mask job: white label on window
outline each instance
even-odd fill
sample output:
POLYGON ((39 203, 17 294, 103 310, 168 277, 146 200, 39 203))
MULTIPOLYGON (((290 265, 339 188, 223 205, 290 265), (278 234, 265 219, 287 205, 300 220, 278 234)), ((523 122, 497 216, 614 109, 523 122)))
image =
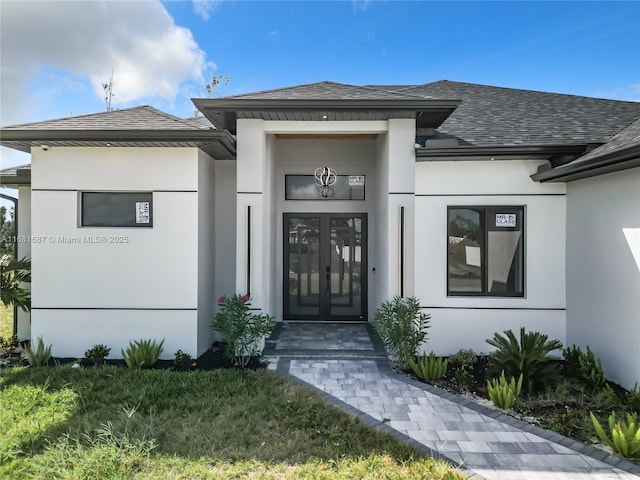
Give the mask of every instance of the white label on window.
POLYGON ((481 256, 480 247, 466 246, 465 245, 466 263, 468 265, 481 267, 481 256))
POLYGON ((145 224, 150 223, 150 202, 136 202, 136 223, 141 224, 145 224))
POLYGON ((496 227, 516 227, 516 214, 496 214, 495 223, 496 227))
POLYGON ((364 186, 365 182, 365 176, 363 175, 350 175, 349 178, 349 186, 364 186))

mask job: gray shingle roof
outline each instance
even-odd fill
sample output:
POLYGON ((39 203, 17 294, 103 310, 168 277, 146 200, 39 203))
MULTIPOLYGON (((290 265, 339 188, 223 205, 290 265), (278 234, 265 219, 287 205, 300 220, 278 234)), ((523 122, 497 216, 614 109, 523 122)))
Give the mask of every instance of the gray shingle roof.
POLYGON ((573 162, 574 164, 577 163, 591 160, 608 155, 615 154, 636 147, 640 147, 640 118, 619 132, 611 138, 609 142, 595 149, 573 162))
POLYGON ((7 130, 188 130, 198 130, 209 129, 213 126, 207 121, 208 127, 201 120, 195 121, 185 120, 158 110, 150 106, 139 106, 126 109, 50 120, 2 127, 7 130))
POLYGON ((463 102, 437 130, 442 133, 460 138, 462 142, 478 146, 527 145, 551 145, 604 143, 617 132, 640 117, 640 102, 627 102, 568 95, 454 82, 445 80, 413 87, 389 86, 383 87, 407 93, 445 98, 458 98, 463 102))
POLYGON ((419 99, 423 100, 432 98, 431 96, 411 93, 407 94, 384 89, 374 86, 358 86, 327 81, 313 83, 276 89, 223 97, 227 99, 245 99, 249 100, 264 99, 301 99, 308 100, 319 99, 333 100, 340 99, 346 100, 369 99, 375 100, 390 99, 419 99))

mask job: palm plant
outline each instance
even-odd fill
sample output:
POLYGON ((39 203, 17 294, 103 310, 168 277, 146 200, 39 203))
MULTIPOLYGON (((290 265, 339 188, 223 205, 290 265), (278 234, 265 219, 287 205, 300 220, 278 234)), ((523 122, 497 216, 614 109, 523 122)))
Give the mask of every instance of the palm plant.
POLYGON ((504 371, 506 376, 518 378, 521 373, 523 377, 523 384, 527 386, 530 395, 535 388, 552 380, 558 375, 559 358, 548 355, 554 350, 562 348, 562 343, 557 340, 548 340, 548 336, 539 332, 526 332, 524 327, 521 327, 519 341, 511 330, 504 331, 504 336, 496 332, 493 338, 485 341, 498 349, 491 354, 489 368, 496 376, 500 371, 504 371))
POLYGON ((27 283, 31 281, 30 274, 31 264, 30 260, 25 257, 21 259, 13 259, 8 255, 4 255, 0 260, 0 298, 5 306, 13 305, 25 311, 31 310, 31 301, 30 292, 20 284, 27 283))

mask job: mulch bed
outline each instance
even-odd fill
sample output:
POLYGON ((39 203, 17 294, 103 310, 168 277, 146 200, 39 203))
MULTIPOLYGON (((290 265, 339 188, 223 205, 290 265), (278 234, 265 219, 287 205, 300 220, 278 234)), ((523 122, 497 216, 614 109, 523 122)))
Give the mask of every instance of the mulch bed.
MULTIPOLYGON (((189 370, 196 370, 235 369, 240 367, 234 366, 228 358, 224 356, 224 345, 219 342, 215 342, 210 349, 194 360, 195 366, 189 370)), ((49 365, 79 363, 83 367, 93 367, 92 361, 86 358, 80 359, 73 357, 55 357, 50 360, 49 365)), ((11 366, 29 366, 23 355, 12 355, 12 356, 0 358, 0 366, 4 367, 11 366)), ((263 361, 260 357, 252 357, 246 368, 252 370, 263 369, 267 367, 267 363, 263 361)), ((160 360, 151 368, 158 369, 175 369, 174 361, 172 360, 160 360)), ((109 365, 126 367, 123 360, 114 360, 106 359, 104 364, 109 365)))

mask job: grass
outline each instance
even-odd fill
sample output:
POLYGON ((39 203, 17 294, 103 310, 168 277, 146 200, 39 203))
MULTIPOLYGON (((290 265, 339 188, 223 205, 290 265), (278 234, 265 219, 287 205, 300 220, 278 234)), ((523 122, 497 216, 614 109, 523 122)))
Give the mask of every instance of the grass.
POLYGON ((264 370, 252 371, 224 370, 183 372, 164 370, 131 370, 116 367, 78 368, 59 366, 54 368, 4 369, 0 374, 0 478, 119 479, 191 478, 214 479, 240 478, 255 479, 436 479, 459 480, 466 477, 444 463, 421 455, 410 447, 381 432, 369 429, 358 419, 349 416, 325 402, 311 390, 264 370))
POLYGON ((0 303, 0 336, 5 338, 9 337, 13 335, 13 306, 6 306, 0 303))

